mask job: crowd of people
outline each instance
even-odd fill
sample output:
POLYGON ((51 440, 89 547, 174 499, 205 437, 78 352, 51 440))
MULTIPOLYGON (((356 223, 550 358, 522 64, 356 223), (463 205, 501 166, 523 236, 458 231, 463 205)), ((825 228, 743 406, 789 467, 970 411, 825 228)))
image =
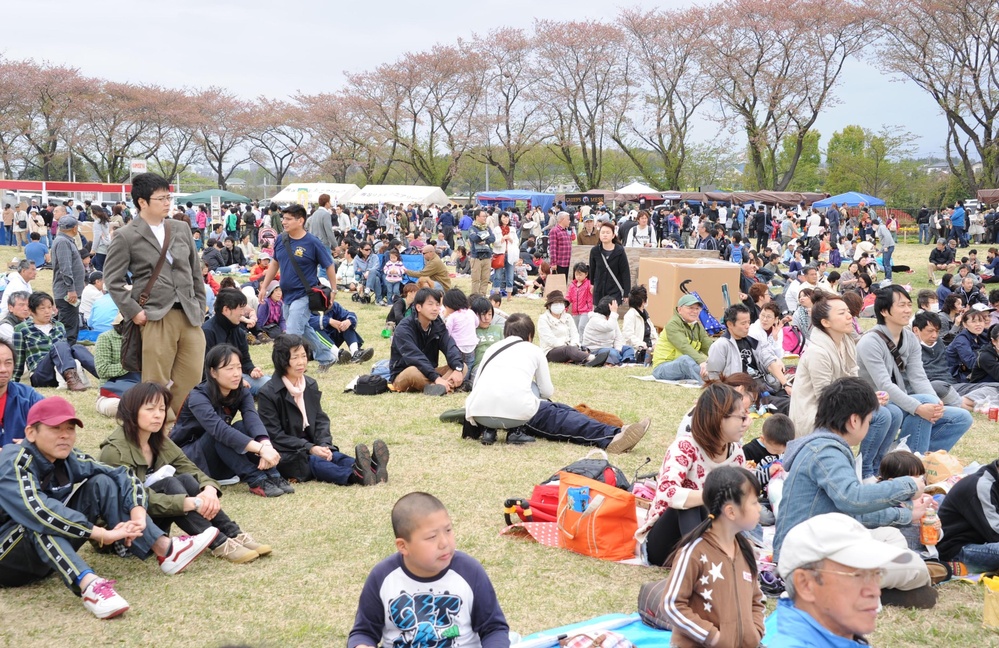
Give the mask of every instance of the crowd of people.
MULTIPOLYGON (((999 460, 960 481, 941 504, 928 495, 919 455, 953 448, 972 425, 972 410, 999 397, 999 291, 983 294, 999 261, 996 247, 979 263, 975 249, 957 264, 957 249, 968 244, 962 204, 955 205, 928 260, 930 278, 944 271, 939 286, 913 295, 892 281, 896 223, 869 210, 708 206, 697 213, 683 205, 615 214, 602 207, 513 210, 456 207, 344 209, 324 194, 311 214, 301 205, 231 208, 216 225, 191 204, 175 208, 166 179, 143 173, 133 180, 134 212, 91 205, 95 241, 82 240, 79 216, 61 212, 42 264, 27 257, 12 267, 0 304, 0 507, 0 586, 23 586, 55 572, 98 618, 117 617, 130 607, 111 581, 96 574, 77 551, 86 540, 118 555, 157 556, 162 572, 176 575, 206 551, 232 563, 249 563, 274 551, 232 520, 221 507, 222 488, 241 481, 254 496, 289 496, 302 481, 371 486, 388 481, 389 446, 380 438, 341 453, 309 363, 321 374, 333 365, 372 361, 348 302, 383 305, 390 353, 371 368, 394 391, 440 396, 466 390, 463 435, 492 446, 504 430, 508 445, 560 440, 623 454, 638 446, 652 421, 613 425, 557 401, 549 362, 599 367, 646 364, 655 378, 704 386, 662 459, 649 509, 634 537, 634 554, 648 564, 672 568, 661 612, 672 623, 675 645, 758 645, 763 635, 762 584, 785 589, 772 646, 859 645, 874 628, 878 604, 931 608, 938 597, 933 585, 956 573, 999 569, 992 520, 999 512, 981 490, 995 487, 999 460), (721 335, 707 335, 700 298, 684 294, 660 330, 649 317, 647 287, 633 284, 626 249, 676 246, 712 251, 740 267, 739 299, 720 314, 721 335), (87 391, 90 374, 100 383, 95 410, 118 421, 94 457, 73 448, 82 419, 68 401, 35 390, 63 384, 71 391, 87 391), (929 511, 939 511, 944 540, 933 549, 911 533, 929 511), (539 317, 501 310, 518 294, 544 299, 539 317), (272 375, 254 363, 249 346, 272 343, 272 375), (773 527, 773 561, 758 558, 762 526, 773 527), (52 268, 52 294, 31 288, 39 267, 52 268), (761 436, 744 444, 753 417, 765 418, 761 436), (80 343, 86 331, 98 332, 93 349, 80 343), (732 592, 707 585, 731 579, 732 592), (573 247, 593 246, 574 261, 573 247), (454 279, 469 276, 467 293, 454 279)), ((348 646, 376 646, 410 637, 423 617, 448 611, 461 637, 476 635, 483 646, 509 645, 509 629, 488 577, 476 559, 457 551, 447 508, 431 494, 410 493, 397 502, 391 515, 398 553, 375 566, 363 588, 348 646), (429 587, 449 594, 420 610, 412 598, 429 587)))

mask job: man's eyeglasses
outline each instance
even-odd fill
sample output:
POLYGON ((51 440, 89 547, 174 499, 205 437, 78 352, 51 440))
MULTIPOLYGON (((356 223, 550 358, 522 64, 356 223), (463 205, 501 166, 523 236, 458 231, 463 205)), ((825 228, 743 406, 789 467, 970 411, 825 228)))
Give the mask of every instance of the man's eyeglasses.
POLYGON ((166 202, 168 203, 173 201, 173 197, 168 194, 166 195, 154 196, 149 199, 154 200, 162 202, 166 202))
POLYGON ((834 570, 814 568, 808 571, 836 574, 842 576, 858 579, 863 585, 870 585, 879 584, 886 574, 886 570, 884 568, 864 570, 858 570, 851 572, 846 572, 834 570))

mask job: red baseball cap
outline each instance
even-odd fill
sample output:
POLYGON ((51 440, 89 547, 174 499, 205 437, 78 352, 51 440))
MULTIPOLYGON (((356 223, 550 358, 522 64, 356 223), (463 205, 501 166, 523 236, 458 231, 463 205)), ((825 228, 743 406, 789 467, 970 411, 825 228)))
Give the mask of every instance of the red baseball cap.
POLYGON ((73 405, 61 397, 57 396, 50 396, 36 403, 28 411, 26 424, 30 426, 40 423, 50 426, 58 426, 68 421, 72 421, 78 427, 84 427, 83 422, 77 416, 73 405))

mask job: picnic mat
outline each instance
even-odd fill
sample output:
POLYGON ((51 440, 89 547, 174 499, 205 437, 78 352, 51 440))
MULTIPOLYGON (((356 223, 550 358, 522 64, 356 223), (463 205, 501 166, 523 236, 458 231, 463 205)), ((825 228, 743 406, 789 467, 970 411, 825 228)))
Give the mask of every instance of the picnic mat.
MULTIPOLYGON (((532 540, 547 547, 560 548, 558 536, 557 522, 518 522, 507 527, 500 532, 501 535, 532 540)), ((626 560, 616 561, 618 564, 643 565, 641 559, 635 557, 626 560)))
MULTIPOLYGON (((599 616, 585 621, 535 633, 522 638, 520 642, 511 645, 521 648, 545 648, 558 645, 558 636, 567 635, 586 629, 597 630, 611 630, 624 636, 638 648, 656 648, 669 645, 671 638, 671 632, 652 628, 644 624, 637 613, 627 614, 611 614, 599 616)), ((776 630, 776 618, 771 614, 765 621, 765 633, 764 640, 776 630)))
POLYGON ((628 377, 644 381, 650 381, 693 389, 700 389, 703 385, 690 381, 684 380, 680 381, 672 380, 666 380, 656 379, 653 375, 641 376, 634 375, 628 377))

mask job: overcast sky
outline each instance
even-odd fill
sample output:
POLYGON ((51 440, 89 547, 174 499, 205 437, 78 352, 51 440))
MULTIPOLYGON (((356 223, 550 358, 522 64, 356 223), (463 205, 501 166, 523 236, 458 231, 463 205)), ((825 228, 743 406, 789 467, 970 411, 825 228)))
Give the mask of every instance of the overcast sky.
MULTIPOLYGON (((621 7, 651 8, 692 4, 684 0, 631 0, 625 3, 602 0, 438 0, 428 3, 394 0, 345 1, 301 0, 174 0, 168 3, 112 0, 22 0, 7 2, 0 16, 0 53, 11 59, 29 58, 74 66, 89 76, 172 87, 223 86, 252 97, 264 94, 278 96, 336 90, 344 85, 343 71, 362 71, 396 59, 400 54, 502 26, 530 27, 535 19, 613 19, 621 7)), ((823 150, 831 133, 852 123, 876 130, 883 125, 901 125, 918 136, 919 154, 941 156, 946 133, 944 120, 930 98, 911 83, 893 82, 868 64, 852 60, 846 63, 837 92, 841 102, 821 115, 815 127, 821 132, 823 150)), ((697 140, 714 138, 716 127, 704 123, 694 131, 697 140)))

